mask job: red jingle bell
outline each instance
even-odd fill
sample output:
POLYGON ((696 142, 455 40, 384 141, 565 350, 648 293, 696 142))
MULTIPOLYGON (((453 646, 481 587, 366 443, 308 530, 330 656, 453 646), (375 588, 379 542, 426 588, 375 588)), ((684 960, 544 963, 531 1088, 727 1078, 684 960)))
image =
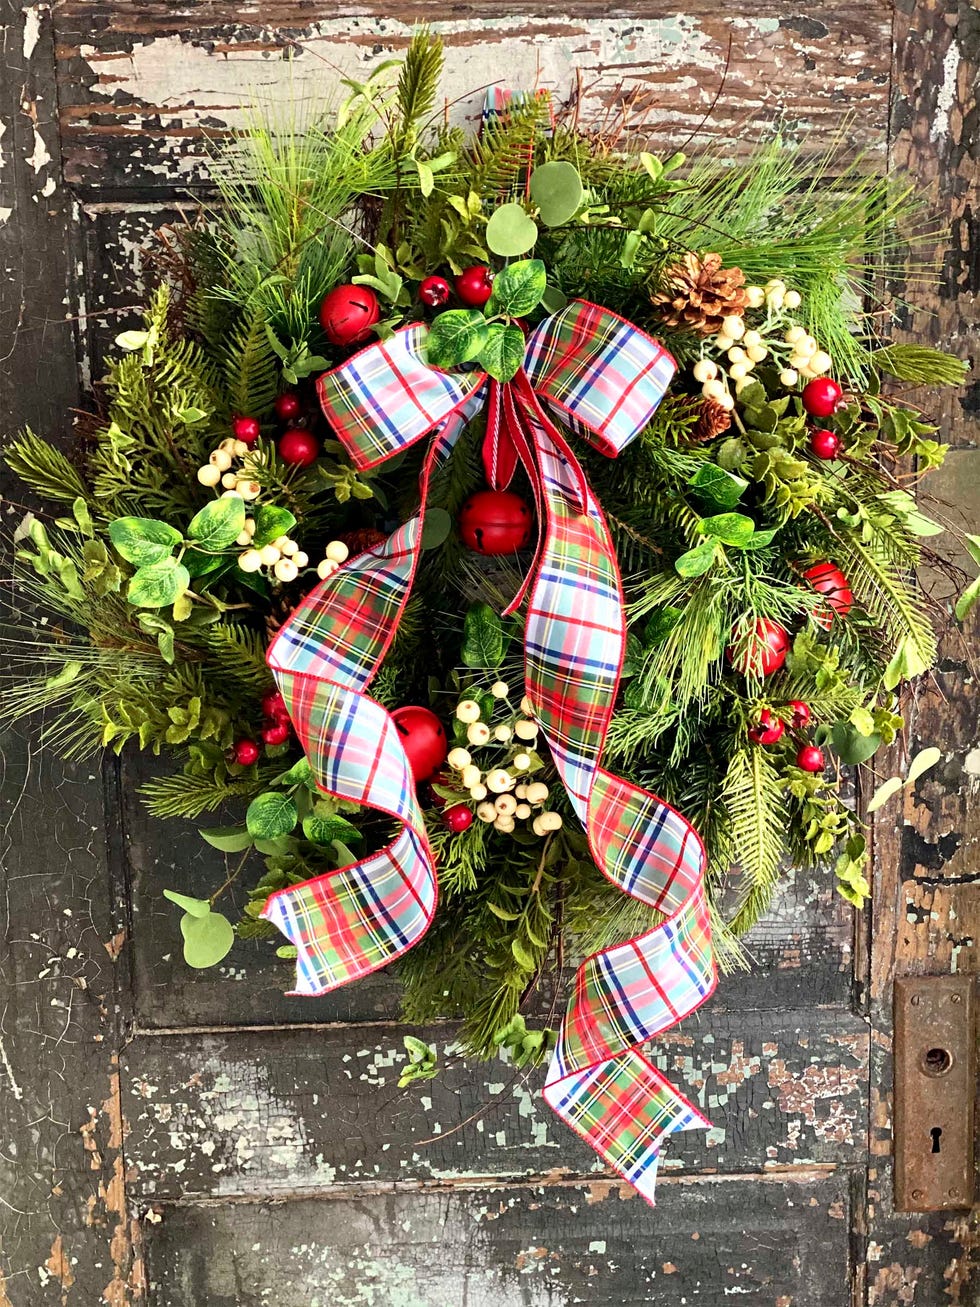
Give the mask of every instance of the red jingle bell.
POLYGON ((473 811, 464 803, 458 803, 446 809, 442 815, 443 822, 453 833, 461 833, 470 827, 473 822, 473 811))
POLYGON ((800 748, 796 758, 796 765, 802 770, 812 773, 818 773, 823 771, 825 766, 825 758, 822 750, 815 745, 807 745, 800 748))
POLYGON ((486 304, 490 298, 493 286, 493 273, 484 265, 475 265, 464 270, 455 280, 455 288, 460 301, 468 307, 479 308, 486 304))
POLYGON ((837 381, 827 377, 820 377, 810 380, 802 391, 801 398, 804 409, 811 417, 827 418, 833 415, 843 405, 843 389, 837 381))
POLYGON ((279 394, 274 401, 274 409, 277 419, 283 423, 291 421, 298 417, 302 412, 302 403, 295 391, 286 391, 279 394))
POLYGON ((776 743, 783 736, 785 727, 782 720, 767 709, 760 711, 758 724, 750 727, 747 733, 750 740, 754 743, 762 745, 770 745, 776 743))
POLYGON ((823 460, 833 460, 838 457, 841 447, 841 442, 836 433, 827 429, 817 429, 811 434, 809 445, 811 452, 817 457, 823 460))
POLYGON ((245 415, 237 415, 233 418, 231 426, 232 434, 236 440, 240 440, 251 448, 255 445, 260 435, 260 424, 256 418, 245 415))
POLYGON ((756 621, 753 630, 740 653, 733 644, 726 652, 729 661, 735 669, 744 675, 769 676, 784 665, 787 653, 791 646, 791 639, 784 627, 769 619, 761 618, 756 621))
POLYGON ((785 705, 791 711, 791 725, 794 730, 801 730, 805 728, 810 721, 811 713, 809 705, 802 701, 798 700, 791 700, 785 705))
POLYGON ((424 279, 420 284, 418 290, 419 300, 428 307, 435 308, 442 307, 448 303, 451 295, 451 288, 448 281, 441 276, 433 275, 424 279))
POLYGON ((803 574, 806 580, 826 601, 826 605, 821 605, 813 614, 814 619, 823 630, 830 630, 835 614, 842 618, 846 617, 853 607, 853 596, 847 579, 839 568, 827 561, 821 561, 808 568, 803 574))
POLYGON ((531 539, 534 519, 529 505, 518 495, 509 491, 484 490, 473 495, 463 504, 458 521, 460 537, 467 548, 482 555, 498 555, 512 553, 527 546, 531 539))
POLYGON ((394 710, 391 715, 406 753, 411 770, 417 783, 427 781, 438 771, 445 761, 448 753, 448 744, 443 726, 436 714, 423 706, 409 705, 394 710))
POLYGON ((372 333, 372 328, 380 319, 380 308, 378 298, 369 287, 345 283, 335 288, 326 295, 321 304, 319 314, 321 325, 328 340, 336 346, 347 347, 367 340, 372 333))
POLYGON ((319 443, 314 435, 308 431, 298 428, 284 432, 278 442, 278 452, 283 461, 291 465, 303 467, 311 465, 318 457, 320 450, 319 443))

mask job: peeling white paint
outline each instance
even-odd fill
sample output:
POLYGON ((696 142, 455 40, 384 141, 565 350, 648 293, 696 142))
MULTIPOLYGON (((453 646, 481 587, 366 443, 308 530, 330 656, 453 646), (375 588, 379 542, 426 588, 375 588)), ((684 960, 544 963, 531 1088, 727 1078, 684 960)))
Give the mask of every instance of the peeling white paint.
POLYGON ((23 53, 25 61, 29 61, 39 41, 42 15, 48 12, 50 6, 46 4, 37 4, 24 7, 22 11, 25 17, 23 35, 23 53))
POLYGON ((948 136, 950 127, 950 113, 956 98, 958 72, 961 58, 958 44, 954 40, 945 54, 943 65, 943 81, 937 96, 936 113, 930 128, 930 137, 934 142, 948 136))

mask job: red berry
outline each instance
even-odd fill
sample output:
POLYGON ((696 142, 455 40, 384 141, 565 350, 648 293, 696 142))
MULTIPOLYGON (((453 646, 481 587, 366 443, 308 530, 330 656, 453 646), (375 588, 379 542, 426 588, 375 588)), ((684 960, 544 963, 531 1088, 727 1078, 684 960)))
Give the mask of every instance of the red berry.
POLYGON ((421 302, 428 307, 436 308, 441 307, 448 303, 451 293, 451 287, 445 278, 433 275, 425 278, 420 284, 418 290, 418 295, 421 302))
POLYGON ((444 811, 442 818, 446 826, 455 833, 459 833, 469 828, 474 820, 472 810, 463 802, 452 806, 444 811))
POLYGON ((251 447, 255 445, 261 433, 260 424, 255 417, 239 415, 233 418, 231 426, 233 437, 251 447))
POLYGON ((409 705, 395 710, 391 716, 397 730, 415 780, 420 783, 432 778, 446 761, 448 746, 444 729, 438 717, 426 707, 415 705, 409 705))
POLYGON ((264 726, 261 733, 263 741, 268 745, 274 746, 286 743, 290 736, 290 728, 287 722, 273 722, 264 726))
POLYGON ((807 745, 800 748, 797 754, 796 763, 799 768, 807 772, 816 773, 822 772, 825 767, 825 758, 822 750, 814 745, 807 745))
POLYGON ((460 512, 458 523, 461 539, 468 549, 484 555, 497 555, 511 553, 527 546, 531 538, 534 519, 529 505, 518 495, 509 491, 485 490, 472 495, 464 504, 460 512))
POLYGON ((295 391, 285 391, 277 396, 274 403, 276 416, 281 422, 286 423, 298 417, 302 412, 302 403, 295 391))
POLYGON ((303 467, 311 465, 317 458, 320 451, 319 442, 310 432, 300 429, 294 429, 286 432, 280 437, 278 444, 278 452, 283 461, 291 465, 303 467))
POLYGON ((244 738, 235 742, 234 747, 235 762, 243 766, 250 766, 257 762, 260 756, 259 746, 251 739, 244 738))
POLYGON ((820 377, 809 381, 802 391, 802 401, 804 409, 811 417, 825 418, 832 416, 843 404, 843 390, 839 383, 830 378, 820 377))
POLYGON ((372 333, 373 326, 380 320, 380 308, 378 298, 369 287, 349 284, 336 287, 326 295, 321 304, 319 314, 321 325, 329 341, 336 346, 347 347, 367 340, 372 333))
POLYGON ((811 712, 808 704, 802 701, 796 700, 790 700, 786 706, 791 711, 791 727, 796 730, 801 730, 806 727, 810 720, 811 712))
POLYGON ((289 717, 289 713, 282 695, 278 690, 267 693, 261 700, 261 706, 264 716, 272 722, 286 721, 289 717))
POLYGON ((824 460, 833 460, 838 457, 841 447, 841 442, 836 433, 827 429, 817 429, 811 434, 809 444, 811 452, 817 457, 824 460))
POLYGON ((816 591, 824 597, 826 603, 813 613, 814 619, 822 629, 829 630, 836 615, 842 618, 846 617, 853 607, 853 596, 847 579, 839 568, 827 561, 821 561, 808 568, 803 574, 805 578, 816 591))
POLYGON ((742 675, 768 676, 782 667, 791 644, 791 639, 787 631, 779 624, 766 618, 760 618, 756 622, 752 631, 743 644, 741 652, 737 651, 735 645, 730 646, 726 652, 729 661, 742 675))
POLYGON ((464 270, 455 280, 455 286, 458 297, 466 307, 478 308, 486 304, 492 294, 493 274, 485 265, 474 265, 464 270))
POLYGON ((748 736, 752 742, 762 745, 768 745, 776 743, 782 737, 785 728, 782 720, 767 709, 763 709, 759 715, 759 723, 748 730, 748 736))

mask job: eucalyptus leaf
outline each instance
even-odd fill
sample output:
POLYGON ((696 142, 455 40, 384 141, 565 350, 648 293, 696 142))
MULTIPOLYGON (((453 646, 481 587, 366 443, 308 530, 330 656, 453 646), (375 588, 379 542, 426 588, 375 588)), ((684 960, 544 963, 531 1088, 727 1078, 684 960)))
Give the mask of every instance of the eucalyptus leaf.
POLYGON ((240 497, 217 498, 209 503, 194 516, 187 528, 187 534, 200 550, 212 552, 229 548, 243 531, 246 515, 245 503, 240 497))
POLYGON ((217 827, 199 830, 199 834, 206 842, 220 851, 228 853, 242 852, 252 846, 253 838, 246 826, 231 826, 229 827, 217 827))
POLYGON ((518 317, 531 313, 539 304, 547 286, 547 275, 545 265, 540 259, 526 259, 511 264, 501 270, 494 279, 492 295, 487 307, 490 313, 518 317))
POLYGON ((130 580, 127 592, 127 601, 137 607, 160 608, 172 605, 187 589, 190 583, 190 576, 187 568, 170 556, 158 562, 140 567, 130 580))
POLYGON ((584 196, 584 188, 578 169, 569 161, 551 161, 540 165, 533 170, 530 177, 529 190, 531 199, 538 208, 541 222, 550 227, 559 226, 571 220, 581 206, 584 196))
POLYGON ((437 506, 427 510, 420 539, 421 549, 432 549, 441 546, 449 536, 452 530, 453 520, 450 514, 444 509, 437 506))
POLYGON ((564 292, 554 286, 548 285, 543 293, 541 303, 543 308, 550 314, 556 313, 568 305, 568 299, 564 292))
POLYGON ((192 916, 201 917, 206 916, 211 910, 210 901, 190 897, 165 888, 163 892, 164 897, 178 906, 186 913, 192 916))
POLYGON ((246 812, 246 825, 250 834, 257 839, 269 840, 288 835, 295 827, 298 816, 296 804, 288 795, 274 792, 266 792, 253 799, 246 812))
POLYGON ((426 359, 431 367, 448 368, 464 363, 474 361, 480 354, 486 339, 488 324, 484 315, 476 309, 447 310, 437 316, 431 325, 425 344, 426 359))
POLYGON ((137 351, 145 346, 149 338, 149 333, 144 330, 137 330, 133 329, 122 332, 115 337, 115 344, 120 348, 129 352, 137 351))
POLYGON ((869 735, 865 735, 849 722, 838 722, 831 728, 831 744, 841 761, 847 765, 856 765, 867 760, 876 752, 881 743, 881 736, 875 732, 869 735))
POLYGON ((899 777, 894 776, 887 779, 877 787, 866 808, 869 814, 879 809, 895 794, 902 790, 904 781, 899 777))
POLYGON ((138 566, 158 562, 169 556, 182 539, 180 533, 167 523, 154 518, 132 517, 122 517, 110 522, 108 530, 110 539, 117 552, 126 560, 138 566))
POLYGON ((906 778, 906 784, 911 785, 920 777, 938 763, 943 755, 938 747, 930 746, 919 751, 910 762, 906 778))
POLYGON ((485 230, 485 238, 487 246, 492 252, 502 257, 516 257, 529 251, 535 245, 538 235, 538 227, 519 203, 513 202, 498 207, 490 217, 485 230))
POLYGON ((233 928, 228 920, 222 914, 211 911, 205 916, 184 915, 180 922, 184 943, 183 953, 186 964, 196 969, 203 969, 216 965, 227 955, 234 943, 235 937, 233 928))

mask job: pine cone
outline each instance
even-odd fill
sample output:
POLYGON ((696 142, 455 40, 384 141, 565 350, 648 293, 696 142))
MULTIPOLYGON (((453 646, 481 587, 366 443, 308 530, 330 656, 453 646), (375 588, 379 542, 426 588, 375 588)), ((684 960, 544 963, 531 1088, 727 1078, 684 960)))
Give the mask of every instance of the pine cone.
POLYGON ((703 335, 715 335, 721 328, 723 319, 728 316, 741 315, 748 305, 744 287, 745 275, 738 267, 723 268, 721 257, 716 254, 706 254, 703 259, 690 252, 682 261, 665 270, 662 288, 651 296, 652 305, 660 311, 665 326, 696 332, 703 335))
POLYGON ((349 548, 351 556, 355 556, 387 540, 388 536, 386 532, 370 527, 361 528, 342 533, 339 537, 349 548))
POLYGON ((706 398, 701 401, 700 412, 697 421, 691 429, 690 434, 691 441, 695 443, 703 443, 711 440, 731 427, 731 413, 714 399, 706 398))
POLYGON ((273 599, 273 606, 266 618, 266 627, 267 641, 270 645, 280 629, 292 614, 293 610, 301 600, 289 601, 281 592, 273 599))

